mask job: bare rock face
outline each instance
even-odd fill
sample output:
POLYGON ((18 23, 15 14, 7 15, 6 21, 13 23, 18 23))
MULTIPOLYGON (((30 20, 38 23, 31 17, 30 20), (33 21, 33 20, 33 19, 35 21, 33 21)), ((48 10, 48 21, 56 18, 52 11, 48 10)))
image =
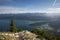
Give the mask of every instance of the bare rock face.
POLYGON ((19 36, 20 40, 35 40, 37 36, 37 35, 32 33, 28 31, 23 31, 19 33, 19 36))

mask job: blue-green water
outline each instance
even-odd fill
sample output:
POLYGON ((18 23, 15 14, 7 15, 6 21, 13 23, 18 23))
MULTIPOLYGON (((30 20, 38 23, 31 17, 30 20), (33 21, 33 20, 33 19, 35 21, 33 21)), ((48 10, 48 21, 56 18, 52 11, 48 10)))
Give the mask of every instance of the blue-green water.
MULTIPOLYGON (((29 24, 36 22, 38 21, 34 21, 24 20, 19 20, 15 19, 14 22, 17 28, 27 29, 30 30, 34 28, 34 27, 29 26, 29 24)), ((8 31, 8 30, 10 26, 10 21, 12 20, 8 19, 0 19, 0 31, 8 31)))

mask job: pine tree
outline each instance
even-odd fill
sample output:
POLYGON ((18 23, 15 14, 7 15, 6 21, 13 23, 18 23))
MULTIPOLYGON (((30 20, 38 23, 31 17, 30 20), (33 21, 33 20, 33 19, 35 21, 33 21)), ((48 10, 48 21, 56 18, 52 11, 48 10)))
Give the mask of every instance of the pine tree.
POLYGON ((12 18, 11 22, 9 31, 12 32, 17 32, 17 29, 14 23, 14 20, 12 18))

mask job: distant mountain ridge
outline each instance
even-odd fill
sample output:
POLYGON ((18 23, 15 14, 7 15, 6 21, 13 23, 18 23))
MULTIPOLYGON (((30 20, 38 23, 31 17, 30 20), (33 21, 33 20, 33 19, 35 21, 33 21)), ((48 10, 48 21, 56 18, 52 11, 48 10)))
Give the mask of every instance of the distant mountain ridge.
POLYGON ((22 13, 20 14, 0 14, 0 19, 11 19, 11 18, 23 20, 44 20, 44 17, 46 20, 46 16, 45 13, 22 13))

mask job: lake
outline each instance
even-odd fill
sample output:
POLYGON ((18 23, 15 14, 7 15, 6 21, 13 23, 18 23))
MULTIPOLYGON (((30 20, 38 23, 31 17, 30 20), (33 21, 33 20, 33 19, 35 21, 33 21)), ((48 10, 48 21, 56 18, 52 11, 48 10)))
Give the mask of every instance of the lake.
MULTIPOLYGON (((15 26, 18 28, 27 29, 25 30, 30 30, 36 27, 33 27, 29 26, 29 24, 37 22, 40 22, 38 21, 34 21, 26 20, 22 20, 14 19, 15 26)), ((0 19, 0 31, 8 31, 9 27, 10 27, 10 23, 11 19, 0 19)))

